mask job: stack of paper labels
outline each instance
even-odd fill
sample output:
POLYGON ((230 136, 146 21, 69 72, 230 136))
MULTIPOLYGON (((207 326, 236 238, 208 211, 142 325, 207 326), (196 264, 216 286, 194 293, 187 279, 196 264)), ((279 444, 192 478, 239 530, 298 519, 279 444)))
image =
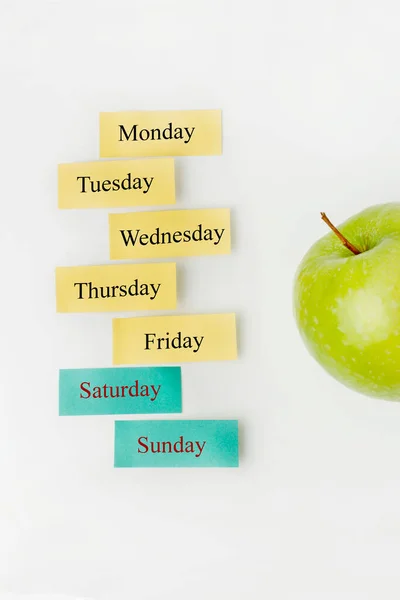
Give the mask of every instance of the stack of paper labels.
MULTIPOLYGON (((94 369, 61 369, 59 381, 59 412, 60 416, 101 415, 168 414, 182 412, 181 368, 177 366, 142 366, 173 364, 191 361, 233 360, 237 358, 235 314, 166 315, 113 319, 113 367, 94 369), (141 365, 125 367, 119 365, 141 365)), ((115 208, 141 206, 170 205, 175 203, 174 156, 217 155, 222 153, 221 110, 191 110, 101 113, 100 118, 100 157, 114 159, 83 163, 61 164, 58 171, 58 201, 60 209, 115 208)), ((114 467, 237 467, 239 463, 238 424, 237 420, 116 420, 114 467)), ((177 300, 176 263, 163 261, 85 266, 57 267, 56 272, 57 312, 64 313, 175 310, 177 300)), ((116 213, 109 215, 109 243, 111 260, 172 258, 205 255, 229 254, 231 249, 229 208, 116 213)))

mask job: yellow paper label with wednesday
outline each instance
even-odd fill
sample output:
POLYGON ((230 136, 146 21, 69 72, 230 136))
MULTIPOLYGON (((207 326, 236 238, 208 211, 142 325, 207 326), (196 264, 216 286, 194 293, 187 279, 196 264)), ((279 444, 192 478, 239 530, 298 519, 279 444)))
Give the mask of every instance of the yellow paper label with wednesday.
POLYGON ((235 314, 204 314, 200 315, 165 316, 132 318, 121 318, 113 319, 113 365, 134 364, 154 364, 226 360, 233 360, 237 358, 236 328, 235 314))
POLYGON ((220 110, 184 110, 180 111, 146 111, 106 112, 100 113, 100 157, 171 156, 208 155, 218 155, 222 153, 222 119, 220 110))
POLYGON ((176 263, 154 264, 126 264, 94 266, 60 267, 56 268, 56 290, 57 312, 70 313, 85 312, 127 311, 148 310, 171 310, 176 308, 176 263))
POLYGON ((170 158, 117 161, 102 161, 79 163, 59 164, 58 169, 58 207, 64 209, 121 207, 175 204, 174 160, 170 158))
POLYGON ((206 209, 188 210, 143 212, 139 212, 109 215, 110 246, 110 258, 114 260, 135 258, 136 259, 147 258, 229 254, 231 249, 230 228, 230 209, 206 209))

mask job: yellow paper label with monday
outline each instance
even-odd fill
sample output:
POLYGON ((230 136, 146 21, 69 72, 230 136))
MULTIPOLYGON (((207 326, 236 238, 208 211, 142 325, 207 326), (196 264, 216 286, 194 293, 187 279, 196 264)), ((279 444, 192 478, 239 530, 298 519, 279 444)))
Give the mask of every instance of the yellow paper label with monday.
POLYGON ((102 161, 79 163, 59 164, 58 169, 58 206, 62 209, 91 208, 101 208, 174 204, 175 196, 174 160, 170 158, 121 161, 102 161))
POLYGON ((94 266, 60 267, 56 268, 56 290, 57 312, 70 313, 149 310, 171 310, 176 308, 176 263, 168 263, 152 264, 126 264, 94 266))
POLYGON ((149 258, 229 254, 231 249, 230 228, 230 209, 201 209, 199 210, 190 210, 139 212, 109 215, 110 247, 110 258, 114 260, 136 258, 134 259, 149 258))
POLYGON ((236 326, 234 314, 203 314, 199 315, 163 316, 136 318, 113 319, 113 365, 136 364, 154 364, 227 360, 237 359, 236 326))
POLYGON ((182 111, 144 111, 110 112, 100 113, 100 157, 169 156, 216 155, 222 154, 222 119, 220 110, 184 110, 182 111))

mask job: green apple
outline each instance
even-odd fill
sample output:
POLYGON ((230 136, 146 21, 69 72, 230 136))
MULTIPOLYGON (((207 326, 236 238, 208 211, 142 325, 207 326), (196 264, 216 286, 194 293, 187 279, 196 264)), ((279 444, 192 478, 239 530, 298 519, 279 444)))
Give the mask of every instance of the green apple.
POLYGON ((304 257, 296 274, 294 290, 294 311, 298 327, 305 344, 312 356, 334 377, 348 387, 367 395, 390 400, 400 400, 400 202, 373 206, 352 217, 336 229, 322 212, 323 218, 333 230, 316 242, 304 257))

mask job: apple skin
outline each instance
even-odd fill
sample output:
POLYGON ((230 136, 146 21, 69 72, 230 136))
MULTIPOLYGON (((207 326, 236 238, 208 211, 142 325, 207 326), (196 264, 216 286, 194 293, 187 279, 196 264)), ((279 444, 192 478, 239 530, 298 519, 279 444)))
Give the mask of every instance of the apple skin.
POLYGON ((294 289, 294 314, 302 338, 310 353, 326 371, 349 388, 369 396, 396 401, 400 401, 400 203, 389 203, 370 207, 336 227, 362 254, 355 255, 345 247, 334 233, 330 232, 315 243, 304 257, 296 273, 294 289))

